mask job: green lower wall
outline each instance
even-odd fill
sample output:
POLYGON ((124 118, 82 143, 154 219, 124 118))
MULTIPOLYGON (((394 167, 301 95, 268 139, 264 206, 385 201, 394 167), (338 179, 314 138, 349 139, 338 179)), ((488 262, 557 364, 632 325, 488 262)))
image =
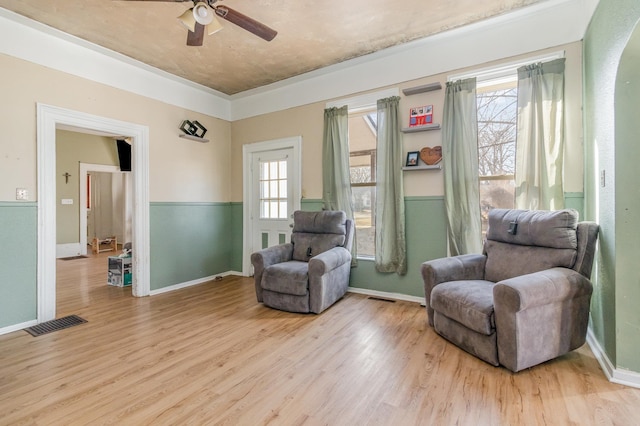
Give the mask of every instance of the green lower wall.
POLYGON ((229 203, 150 203, 151 291, 229 271, 238 252, 242 253, 242 232, 232 234, 232 212, 238 207, 229 203))
POLYGON ((394 273, 381 274, 376 271, 373 261, 359 260, 357 268, 352 270, 350 282, 351 287, 422 297, 424 296, 423 284, 420 270, 421 264, 425 261, 447 256, 446 227, 446 216, 443 197, 405 197, 405 219, 407 250, 407 263, 408 271, 406 275, 400 276, 394 273))
MULTIPOLYGON (((377 272, 373 261, 360 259, 356 268, 352 269, 350 281, 350 287, 422 297, 424 293, 420 270, 420 266, 424 261, 446 256, 447 252, 444 199, 441 195, 437 197, 405 197, 405 209, 408 273, 402 277, 394 273, 390 274, 377 272)), ((323 204, 321 200, 303 200, 302 210, 317 211, 321 210, 323 204)))
POLYGON ((231 271, 242 272, 243 231, 243 203, 239 202, 230 203, 230 239, 231 249, 229 270, 231 271))
MULTIPOLYGON (((231 203, 159 203, 150 203, 151 265, 151 289, 155 290, 207 277, 225 272, 242 270, 243 222, 243 204, 239 202, 231 203)), ((0 202, 0 308, 0 328, 35 320, 37 311, 37 203, 0 202)), ((384 274, 376 272, 372 261, 360 260, 357 267, 352 272, 350 286, 358 288, 422 297, 423 293, 420 264, 426 260, 447 256, 444 197, 405 197, 407 239, 408 275, 384 274)), ((567 207, 575 208, 582 213, 583 198, 581 193, 573 193, 566 196, 567 207)), ((322 200, 302 199, 301 210, 320 211, 323 205, 322 200)))
POLYGON ((319 211, 323 209, 324 204, 322 200, 314 199, 302 199, 301 202, 301 210, 304 211, 319 211))
POLYGON ((36 275, 37 267, 37 203, 0 202, 0 328, 23 323, 36 319, 37 311, 37 279, 36 275))
POLYGON ((565 207, 574 209, 578 211, 579 215, 579 220, 586 220, 584 213, 584 193, 577 193, 573 192, 571 193, 565 193, 564 195, 565 203, 565 207))

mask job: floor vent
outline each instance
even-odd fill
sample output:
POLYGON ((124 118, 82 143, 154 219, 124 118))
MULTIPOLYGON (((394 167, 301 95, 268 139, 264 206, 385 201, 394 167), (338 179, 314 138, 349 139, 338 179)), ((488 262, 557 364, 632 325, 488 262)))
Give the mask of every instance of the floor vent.
POLYGON ((24 329, 28 333, 35 337, 52 332, 63 329, 67 328, 87 322, 87 321, 80 317, 76 315, 69 316, 49 321, 24 329))
POLYGON ((68 257, 60 258, 60 260, 65 260, 63 261, 72 260, 88 258, 88 256, 80 255, 76 256, 74 256, 68 257))
POLYGON ((368 299, 374 300, 387 302, 391 303, 395 303, 395 300, 382 298, 381 297, 369 296, 368 299))

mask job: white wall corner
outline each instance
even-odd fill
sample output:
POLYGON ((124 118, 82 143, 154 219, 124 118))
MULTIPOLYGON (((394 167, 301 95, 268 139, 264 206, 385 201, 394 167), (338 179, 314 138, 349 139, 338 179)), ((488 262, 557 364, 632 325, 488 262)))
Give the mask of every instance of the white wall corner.
POLYGON ((81 249, 80 243, 69 243, 65 244, 56 244, 56 258, 63 258, 68 257, 77 256, 82 254, 81 249))
POLYGON ((236 275, 240 276, 243 275, 239 272, 233 271, 227 271, 221 273, 185 282, 172 285, 158 289, 150 291, 150 295, 153 296, 182 289, 189 287, 206 283, 211 282, 215 283, 221 280, 217 277, 221 277, 220 278, 232 275, 236 275))
POLYGON ((599 363, 606 377, 610 382, 636 388, 640 388, 640 373, 622 369, 617 369, 613 364, 597 340, 590 326, 587 333, 587 342, 596 359, 599 363))
POLYGON ((354 287, 349 286, 347 290, 348 292, 381 298, 385 299, 405 301, 412 302, 424 305, 424 297, 412 296, 398 293, 386 292, 354 287))
POLYGON ((34 326, 38 324, 38 320, 32 320, 30 321, 1 328, 0 329, 0 335, 6 334, 25 329, 26 328, 34 326))

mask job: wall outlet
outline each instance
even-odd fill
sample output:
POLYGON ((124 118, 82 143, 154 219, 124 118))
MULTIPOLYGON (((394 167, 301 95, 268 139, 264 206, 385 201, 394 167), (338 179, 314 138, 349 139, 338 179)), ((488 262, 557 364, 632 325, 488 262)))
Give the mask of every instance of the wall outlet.
POLYGON ((61 199, 61 204, 64 205, 73 205, 73 199, 61 199))
POLYGON ((600 180, 600 184, 602 188, 606 187, 606 174, 604 168, 602 171, 601 169, 600 180))
POLYGON ((28 190, 24 188, 16 188, 16 200, 28 200, 28 190))

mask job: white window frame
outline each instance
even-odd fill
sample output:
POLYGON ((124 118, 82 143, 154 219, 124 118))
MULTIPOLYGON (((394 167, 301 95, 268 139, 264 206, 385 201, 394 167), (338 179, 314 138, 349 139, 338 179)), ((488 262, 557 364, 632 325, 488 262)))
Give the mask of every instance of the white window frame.
POLYGON ((482 88, 491 85, 496 85, 502 83, 510 82, 517 78, 517 69, 522 66, 540 62, 546 62, 565 57, 565 51, 563 50, 535 56, 531 56, 515 61, 508 62, 494 66, 481 68, 450 75, 446 78, 448 82, 466 79, 476 77, 477 88, 482 88))

